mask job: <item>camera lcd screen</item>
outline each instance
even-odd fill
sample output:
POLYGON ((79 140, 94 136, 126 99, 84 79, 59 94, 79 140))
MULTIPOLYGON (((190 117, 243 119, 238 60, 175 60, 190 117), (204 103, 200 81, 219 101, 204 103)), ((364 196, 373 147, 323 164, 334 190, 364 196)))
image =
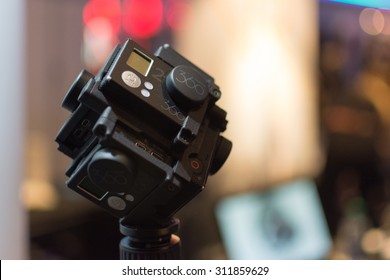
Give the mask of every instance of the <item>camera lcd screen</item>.
POLYGON ((138 72, 144 76, 148 76, 147 75, 151 67, 153 60, 148 57, 136 49, 134 49, 132 53, 130 55, 127 61, 127 65, 131 67, 138 72))
POLYGON ((98 187, 93 184, 88 177, 85 177, 79 185, 78 188, 83 191, 87 193, 92 196, 98 200, 101 200, 107 193, 107 191, 105 191, 98 187))

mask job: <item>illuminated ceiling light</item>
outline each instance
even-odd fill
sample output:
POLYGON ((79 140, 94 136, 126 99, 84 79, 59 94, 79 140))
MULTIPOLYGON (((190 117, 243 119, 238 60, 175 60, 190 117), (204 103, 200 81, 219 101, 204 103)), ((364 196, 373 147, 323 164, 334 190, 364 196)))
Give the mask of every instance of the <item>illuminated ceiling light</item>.
POLYGON ((363 31, 371 35, 376 35, 380 34, 383 30, 385 26, 385 19, 383 15, 380 10, 370 8, 366 8, 360 13, 359 20, 360 25, 363 31))
POLYGON ((163 5, 161 0, 123 0, 123 18, 122 22, 124 31, 132 37, 139 38, 143 39, 152 37, 158 33, 161 30, 163 22, 163 5))

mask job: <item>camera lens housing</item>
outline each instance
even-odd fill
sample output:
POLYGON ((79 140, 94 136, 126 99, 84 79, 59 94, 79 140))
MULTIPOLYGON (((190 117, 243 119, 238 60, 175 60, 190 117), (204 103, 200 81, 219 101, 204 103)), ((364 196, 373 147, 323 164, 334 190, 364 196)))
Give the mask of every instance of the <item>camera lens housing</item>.
POLYGON ((96 77, 83 70, 72 85, 64 99, 62 106, 72 113, 57 135, 58 149, 73 160, 65 174, 69 177, 66 183, 68 187, 118 217, 128 224, 147 225, 166 224, 176 212, 197 195, 205 186, 208 176, 217 172, 229 156, 233 144, 221 135, 227 126, 226 112, 215 104, 222 95, 213 78, 175 51, 168 45, 161 46, 154 55, 131 40, 127 40, 123 45, 118 45, 96 77))

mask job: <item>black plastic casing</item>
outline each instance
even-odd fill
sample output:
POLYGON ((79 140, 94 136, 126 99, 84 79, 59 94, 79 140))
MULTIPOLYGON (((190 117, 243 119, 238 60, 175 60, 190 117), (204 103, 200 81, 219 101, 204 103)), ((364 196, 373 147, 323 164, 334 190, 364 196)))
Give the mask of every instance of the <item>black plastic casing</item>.
POLYGON ((217 172, 229 155, 232 145, 230 141, 220 135, 227 127, 226 112, 214 104, 222 96, 213 78, 165 44, 153 55, 130 39, 125 44, 116 48, 96 77, 83 70, 70 89, 63 102, 62 106, 73 113, 60 130, 56 138, 59 150, 73 159, 66 173, 69 178, 66 183, 68 187, 118 217, 126 224, 147 225, 165 225, 176 212, 191 200, 204 188, 209 174, 217 172), (141 65, 142 70, 132 68, 133 64, 128 62, 132 52, 136 52, 138 61, 135 68, 141 65))

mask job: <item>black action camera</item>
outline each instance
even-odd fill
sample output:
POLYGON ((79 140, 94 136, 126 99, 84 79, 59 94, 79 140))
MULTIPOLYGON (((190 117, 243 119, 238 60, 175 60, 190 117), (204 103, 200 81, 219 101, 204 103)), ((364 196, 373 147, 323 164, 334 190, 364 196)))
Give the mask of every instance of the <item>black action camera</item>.
POLYGON ((190 62, 167 45, 160 47, 154 55, 131 40, 127 40, 125 44, 117 46, 99 73, 95 76, 84 70, 80 74, 63 100, 62 106, 73 113, 57 134, 58 149, 73 160, 65 174, 69 177, 66 183, 68 187, 120 218, 127 224, 146 225, 164 225, 182 207, 197 195, 204 187, 209 174, 217 172, 227 158, 232 148, 232 143, 219 134, 227 128, 226 112, 214 104, 221 97, 221 93, 213 78, 190 62))

